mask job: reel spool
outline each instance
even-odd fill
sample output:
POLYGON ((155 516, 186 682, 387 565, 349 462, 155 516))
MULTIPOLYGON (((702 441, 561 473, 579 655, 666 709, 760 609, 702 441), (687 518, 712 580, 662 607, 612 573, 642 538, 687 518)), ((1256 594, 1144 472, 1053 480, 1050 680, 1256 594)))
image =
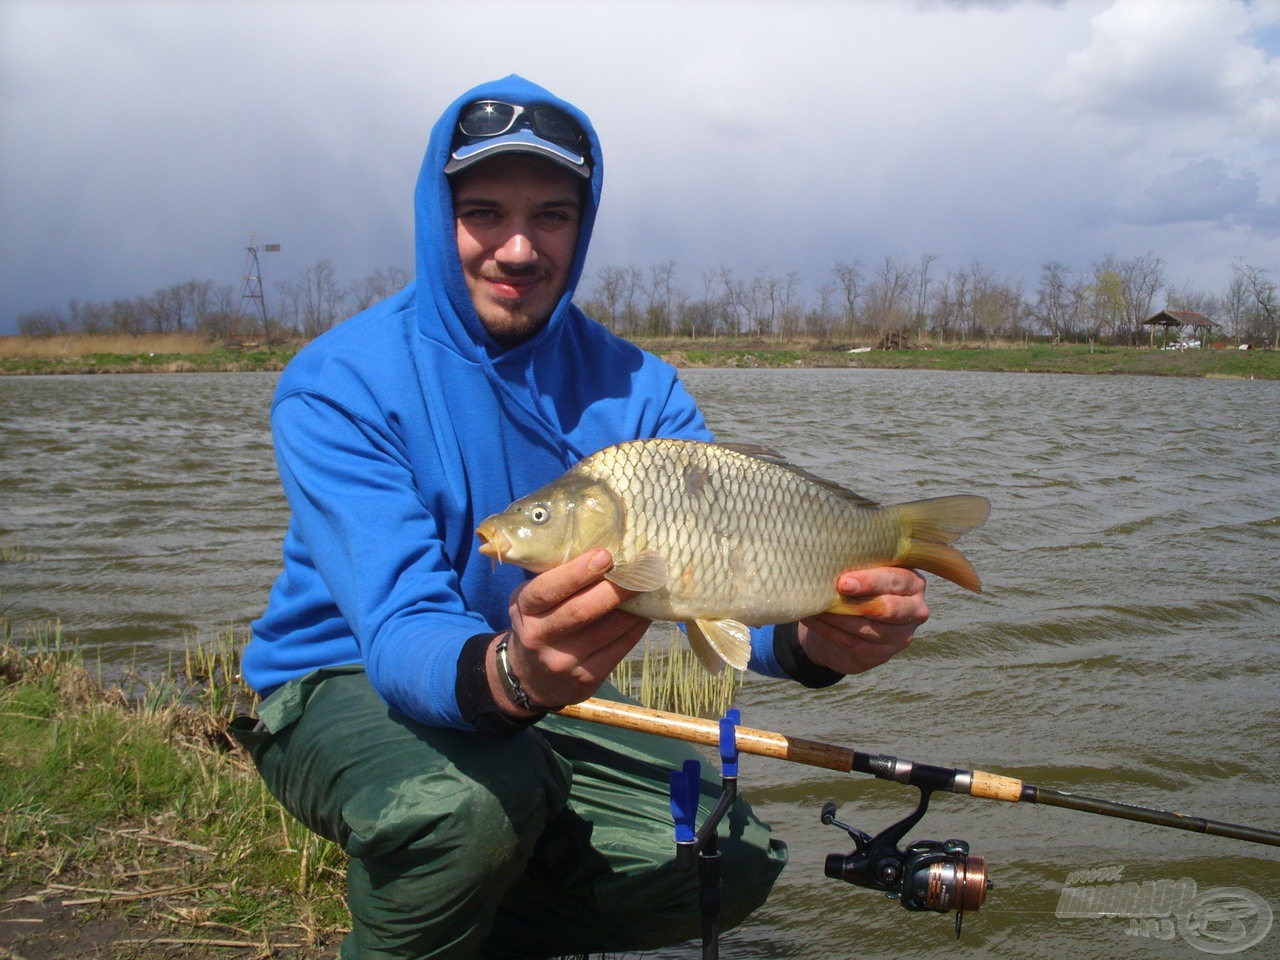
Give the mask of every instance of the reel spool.
POLYGON ((956 937, 960 936, 965 911, 978 911, 993 885, 988 876, 985 857, 970 854, 968 843, 962 840, 916 841, 901 850, 896 844, 925 815, 931 791, 921 787, 921 800, 912 814, 873 837, 836 819, 837 806, 829 802, 822 807, 821 823, 841 827, 854 841, 856 848, 847 855, 831 854, 826 857, 825 876, 871 889, 881 890, 889 897, 898 899, 906 910, 945 913, 956 910, 956 937))

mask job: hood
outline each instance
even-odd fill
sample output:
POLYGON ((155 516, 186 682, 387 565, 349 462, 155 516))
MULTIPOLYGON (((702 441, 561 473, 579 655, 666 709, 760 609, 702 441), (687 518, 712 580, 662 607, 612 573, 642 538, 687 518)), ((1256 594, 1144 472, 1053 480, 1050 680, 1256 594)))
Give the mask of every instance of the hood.
POLYGON ((429 339, 441 341, 454 350, 473 359, 490 361, 507 352, 485 332, 471 301, 458 256, 451 190, 444 170, 461 109, 476 100, 493 99, 524 106, 551 105, 576 119, 588 137, 592 171, 581 219, 578 240, 566 290, 543 330, 510 353, 534 345, 537 341, 556 336, 570 306, 585 263, 586 254, 599 203, 602 184, 602 158, 598 137, 588 118, 580 110, 540 86, 514 74, 499 80, 479 85, 459 97, 443 112, 432 131, 415 190, 416 299, 420 333, 429 339))

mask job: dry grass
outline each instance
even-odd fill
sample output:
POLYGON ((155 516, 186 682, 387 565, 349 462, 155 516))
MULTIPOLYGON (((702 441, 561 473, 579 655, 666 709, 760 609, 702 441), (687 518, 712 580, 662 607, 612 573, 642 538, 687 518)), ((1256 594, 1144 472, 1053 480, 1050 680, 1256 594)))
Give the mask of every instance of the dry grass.
POLYGON ((192 333, 134 335, 114 334, 73 334, 45 337, 19 336, 0 336, 0 358, 13 359, 60 359, 105 354, 196 354, 212 352, 220 348, 220 344, 192 333))

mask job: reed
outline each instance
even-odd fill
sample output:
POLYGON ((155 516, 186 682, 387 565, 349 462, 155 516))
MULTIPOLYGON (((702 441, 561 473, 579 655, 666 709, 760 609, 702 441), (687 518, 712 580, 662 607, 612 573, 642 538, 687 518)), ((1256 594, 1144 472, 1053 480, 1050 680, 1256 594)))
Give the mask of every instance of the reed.
POLYGON ((43 337, 17 335, 0 337, 0 358, 17 359, 60 359, 109 354, 133 355, 138 354, 202 354, 221 349, 218 343, 193 333, 143 334, 137 335, 76 333, 43 337))
POLYGON ((741 681, 740 672, 728 667, 713 676, 700 663, 689 647, 683 633, 671 624, 655 623, 646 634, 643 645, 616 668, 611 678, 616 687, 648 708, 703 717, 720 717, 731 706, 741 681))

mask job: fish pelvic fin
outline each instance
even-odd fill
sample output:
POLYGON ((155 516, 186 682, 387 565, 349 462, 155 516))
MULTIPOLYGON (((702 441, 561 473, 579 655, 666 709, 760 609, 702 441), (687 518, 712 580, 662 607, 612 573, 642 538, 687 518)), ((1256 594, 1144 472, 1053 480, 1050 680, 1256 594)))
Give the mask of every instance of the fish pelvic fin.
POLYGON ((890 508, 896 512, 902 521, 908 537, 907 550, 896 561, 899 565, 925 570, 975 592, 982 592, 980 578, 967 558, 952 545, 955 540, 983 524, 990 514, 990 503, 986 498, 972 495, 957 495, 898 504, 890 508))
POLYGON ((728 619, 710 620, 701 619, 684 623, 692 650, 705 668, 714 675, 720 672, 725 664, 746 671, 751 653, 751 640, 749 628, 740 622, 728 619))
POLYGON ((723 670, 724 662, 717 654, 706 636, 701 629, 698 621, 686 621, 684 625, 691 649, 703 667, 712 675, 717 675, 723 670))

